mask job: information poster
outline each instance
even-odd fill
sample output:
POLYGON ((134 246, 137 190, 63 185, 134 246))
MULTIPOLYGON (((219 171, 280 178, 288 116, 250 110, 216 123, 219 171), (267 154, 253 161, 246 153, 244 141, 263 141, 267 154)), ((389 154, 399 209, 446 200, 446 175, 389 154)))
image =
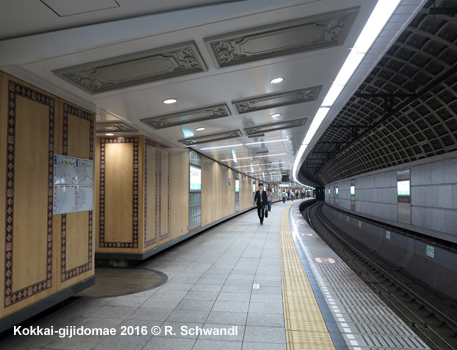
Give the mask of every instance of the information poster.
POLYGON ((54 185, 54 214, 59 214, 75 212, 77 211, 76 195, 76 187, 78 186, 72 185, 68 185, 62 186, 54 185))
POLYGON ((76 199, 77 205, 77 211, 85 211, 92 210, 93 204, 93 190, 92 186, 80 186, 82 185, 78 186, 77 187, 76 191, 77 195, 76 199))
POLYGON ((93 186, 93 162, 92 160, 82 159, 76 159, 76 182, 78 185, 93 186))
POLYGON ((76 171, 76 158, 65 156, 55 155, 54 178, 54 185, 67 185, 76 184, 76 180, 77 176, 76 171))
POLYGON ((93 208, 93 161, 89 160, 59 155, 54 155, 54 201, 53 214, 60 214, 92 210, 93 208))

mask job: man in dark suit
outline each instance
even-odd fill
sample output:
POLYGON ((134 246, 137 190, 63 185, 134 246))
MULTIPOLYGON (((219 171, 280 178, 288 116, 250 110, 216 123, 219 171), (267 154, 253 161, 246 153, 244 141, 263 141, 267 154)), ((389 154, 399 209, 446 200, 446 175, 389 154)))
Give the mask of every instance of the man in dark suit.
POLYGON ((266 191, 263 190, 263 184, 259 182, 259 189, 256 193, 254 199, 256 207, 257 205, 257 210, 260 221, 260 224, 263 225, 265 204, 266 206, 267 202, 267 196, 266 191))

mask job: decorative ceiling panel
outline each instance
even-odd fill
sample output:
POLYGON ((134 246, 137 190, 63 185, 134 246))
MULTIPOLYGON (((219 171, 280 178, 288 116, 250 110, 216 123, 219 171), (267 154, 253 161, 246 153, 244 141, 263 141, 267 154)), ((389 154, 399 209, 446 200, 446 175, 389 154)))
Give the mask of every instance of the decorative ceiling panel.
POLYGON ((70 16, 79 14, 86 13, 120 7, 119 3, 115 0, 86 0, 72 1, 50 0, 40 0, 47 6, 60 17, 70 16))
POLYGON ((228 106, 225 104, 221 104, 202 108, 182 111, 149 118, 141 119, 140 121, 149 126, 155 129, 160 129, 191 123, 226 117, 231 115, 228 106))
POLYGON ((266 94, 264 95, 253 97, 247 99, 232 101, 233 106, 236 108, 239 114, 247 113, 277 107, 300 103, 308 102, 317 100, 317 99, 323 86, 317 86, 309 88, 281 93, 266 94))
POLYGON ((232 130, 225 132, 212 134, 198 137, 191 137, 179 140, 177 141, 182 143, 187 146, 190 146, 199 144, 212 142, 225 140, 233 138, 241 137, 242 135, 241 131, 239 130, 232 130))
POLYGON ((190 74, 206 71, 206 67, 194 42, 186 42, 180 44, 144 51, 83 64, 53 71, 54 74, 90 94, 97 94, 109 91, 121 89, 133 86, 190 74))
POLYGON ((360 8, 352 8, 344 10, 274 24, 226 34, 221 36, 206 38, 205 42, 212 56, 215 63, 218 67, 225 67, 280 56, 316 50, 342 45, 360 8))
POLYGON ((96 132, 99 133, 104 133, 123 132, 136 132, 139 130, 138 129, 128 124, 121 121, 112 121, 108 122, 104 122, 96 123, 96 132))
POLYGON ((254 127, 246 128, 244 129, 248 136, 249 135, 254 135, 254 134, 270 132, 275 131, 291 128, 299 127, 305 125, 307 120, 307 118, 302 118, 304 119, 300 119, 285 121, 283 121, 275 123, 270 123, 262 125, 258 125, 254 127))

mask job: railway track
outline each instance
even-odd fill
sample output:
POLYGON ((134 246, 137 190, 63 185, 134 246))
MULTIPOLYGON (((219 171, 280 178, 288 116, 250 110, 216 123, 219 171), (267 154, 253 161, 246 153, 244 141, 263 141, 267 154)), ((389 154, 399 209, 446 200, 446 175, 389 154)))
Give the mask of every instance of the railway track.
POLYGON ((431 349, 442 350, 452 349, 457 350, 457 321, 443 312, 425 297, 413 289, 419 289, 416 282, 401 274, 395 267, 389 266, 375 257, 370 257, 371 253, 355 246, 345 234, 325 220, 321 211, 322 203, 316 203, 304 209, 302 213, 312 228, 340 257, 350 267, 374 290, 397 315, 402 318, 431 349))

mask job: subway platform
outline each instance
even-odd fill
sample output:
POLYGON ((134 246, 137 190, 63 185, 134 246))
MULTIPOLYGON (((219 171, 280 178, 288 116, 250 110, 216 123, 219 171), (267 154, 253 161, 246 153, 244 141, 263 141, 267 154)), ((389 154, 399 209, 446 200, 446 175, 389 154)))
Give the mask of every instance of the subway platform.
POLYGON ((95 349, 127 349, 131 350, 164 349, 200 350, 204 349, 251 350, 321 349, 429 349, 426 345, 350 269, 312 230, 299 212, 299 200, 292 202, 274 204, 269 216, 261 227, 255 209, 218 225, 154 258, 135 270, 112 270, 104 272, 103 278, 97 277, 96 286, 67 301, 44 316, 24 325, 15 335, 11 334, 0 340, 0 349, 95 349), (24 335, 32 330, 52 330, 53 334, 24 335), (78 330, 87 334, 72 336, 78 330))

